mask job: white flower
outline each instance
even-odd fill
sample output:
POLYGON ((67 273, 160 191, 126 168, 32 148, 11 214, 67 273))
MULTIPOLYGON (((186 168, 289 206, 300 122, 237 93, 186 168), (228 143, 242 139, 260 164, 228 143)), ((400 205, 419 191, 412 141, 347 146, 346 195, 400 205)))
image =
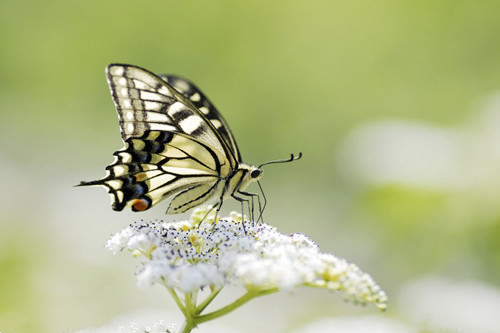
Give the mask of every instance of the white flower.
POLYGON ((215 220, 215 212, 208 213, 209 208, 196 209, 189 221, 173 223, 154 222, 133 224, 112 237, 105 246, 114 253, 124 249, 144 255, 146 259, 137 272, 138 285, 145 286, 160 283, 184 293, 190 293, 208 287, 212 290, 217 290, 228 284, 245 287, 248 291, 269 292, 280 290, 289 290, 301 286, 310 286, 343 291, 347 300, 362 304, 371 303, 381 309, 385 309, 387 298, 385 293, 368 274, 362 272, 357 266, 331 254, 321 253, 318 246, 304 234, 283 235, 270 225, 242 222, 242 216, 235 213, 229 218, 215 220))

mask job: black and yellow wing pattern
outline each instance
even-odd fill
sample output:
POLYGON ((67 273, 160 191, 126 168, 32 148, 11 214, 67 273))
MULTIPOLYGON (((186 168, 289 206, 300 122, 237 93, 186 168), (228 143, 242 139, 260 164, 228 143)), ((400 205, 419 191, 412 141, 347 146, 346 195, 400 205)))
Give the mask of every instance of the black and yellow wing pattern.
POLYGON ((112 209, 120 211, 129 206, 134 211, 144 211, 166 198, 173 197, 166 214, 181 213, 206 202, 213 202, 220 207, 224 198, 232 196, 241 201, 249 201, 241 195, 252 195, 241 191, 251 182, 260 179, 262 172, 260 168, 244 164, 234 138, 225 120, 200 90, 190 82, 175 75, 156 75, 145 69, 136 66, 121 64, 111 64, 105 70, 112 97, 118 114, 124 147, 114 153, 115 161, 106 168, 108 175, 97 181, 81 182, 80 186, 102 185, 106 187, 112 199, 112 209))

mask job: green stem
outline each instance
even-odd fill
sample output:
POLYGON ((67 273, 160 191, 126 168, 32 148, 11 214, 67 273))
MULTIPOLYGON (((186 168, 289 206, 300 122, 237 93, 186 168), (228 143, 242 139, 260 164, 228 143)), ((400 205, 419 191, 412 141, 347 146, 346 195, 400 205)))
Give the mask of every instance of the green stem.
POLYGON ((218 318, 238 308, 254 298, 277 292, 279 288, 273 288, 262 290, 256 290, 248 289, 246 293, 232 303, 213 312, 203 315, 199 315, 211 302, 218 295, 222 288, 216 289, 202 302, 196 308, 196 300, 192 298, 197 296, 192 293, 185 293, 185 308, 173 289, 169 288, 169 290, 174 297, 176 302, 182 311, 185 317, 185 321, 179 332, 182 333, 189 333, 198 325, 204 322, 218 318))
POLYGON ((183 326, 179 332, 183 333, 187 333, 191 332, 192 329, 196 327, 196 325, 195 321, 191 318, 191 320, 188 320, 186 317, 186 320, 183 326))
POLYGON ((249 290, 242 296, 234 302, 218 310, 212 312, 205 315, 197 316, 195 319, 196 324, 199 324, 222 316, 234 310, 243 305, 252 299, 258 297, 273 293, 278 291, 278 288, 272 288, 270 289, 253 291, 255 290, 249 290))
POLYGON ((182 333, 186 333, 191 332, 191 331, 195 326, 196 328, 196 319, 197 313, 195 312, 196 306, 196 294, 190 293, 192 292, 188 292, 183 295, 185 296, 184 297, 185 311, 183 311, 185 318, 185 322, 181 330, 182 333))
POLYGON ((214 290, 213 290, 209 296, 204 300, 201 302, 199 306, 197 306, 196 311, 196 313, 197 315, 201 313, 211 302, 219 293, 222 289, 222 287, 219 288, 214 290))
POLYGON ((186 308, 182 302, 173 288, 167 287, 168 290, 172 296, 177 305, 184 315, 186 317, 189 315, 187 310, 186 309, 186 308))
POLYGON ((195 308, 195 302, 193 305, 192 299, 193 301, 193 296, 191 292, 186 292, 184 296, 184 303, 186 307, 186 308, 192 315, 192 309, 195 308))

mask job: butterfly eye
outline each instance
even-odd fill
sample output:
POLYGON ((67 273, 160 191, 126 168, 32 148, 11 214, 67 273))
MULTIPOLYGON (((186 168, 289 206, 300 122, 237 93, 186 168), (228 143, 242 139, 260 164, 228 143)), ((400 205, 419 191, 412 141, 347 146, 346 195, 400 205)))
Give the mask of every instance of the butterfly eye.
POLYGON ((253 178, 257 178, 261 175, 262 171, 259 169, 254 169, 253 171, 252 169, 250 176, 253 178))

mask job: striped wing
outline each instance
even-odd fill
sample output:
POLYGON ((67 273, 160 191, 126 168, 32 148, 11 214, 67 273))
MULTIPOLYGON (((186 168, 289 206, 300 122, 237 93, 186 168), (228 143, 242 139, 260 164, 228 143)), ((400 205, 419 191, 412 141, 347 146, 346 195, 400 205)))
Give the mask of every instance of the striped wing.
MULTIPOLYGON (((124 141, 131 137, 139 137, 149 130, 153 130, 183 133, 209 145, 225 155, 233 168, 237 165, 237 161, 231 151, 230 146, 220 134, 210 120, 185 97, 170 85, 154 74, 140 67, 118 64, 112 64, 107 67, 106 72, 107 79, 120 121, 121 134, 124 141)), ((221 117, 217 117, 212 120, 219 126, 221 117)))
POLYGON ((207 119, 211 122, 228 145, 231 152, 238 162, 242 162, 241 156, 233 135, 227 123, 223 117, 214 106, 196 85, 186 79, 174 75, 162 74, 158 76, 182 94, 185 97, 191 101, 195 107, 203 113, 207 119))
POLYGON ((107 67, 106 73, 112 96, 119 116, 122 138, 125 144, 124 148, 114 153, 116 160, 107 167, 107 176, 100 180, 80 183, 80 185, 101 185, 106 187, 112 198, 112 209, 120 211, 129 206, 135 211, 146 210, 167 197, 174 196, 166 213, 181 213, 214 197, 219 198, 224 189, 224 178, 239 165, 233 152, 236 147, 228 128, 226 132, 219 130, 226 125, 216 110, 214 118, 209 118, 181 93, 159 77, 144 69, 128 65, 112 64, 107 67))

